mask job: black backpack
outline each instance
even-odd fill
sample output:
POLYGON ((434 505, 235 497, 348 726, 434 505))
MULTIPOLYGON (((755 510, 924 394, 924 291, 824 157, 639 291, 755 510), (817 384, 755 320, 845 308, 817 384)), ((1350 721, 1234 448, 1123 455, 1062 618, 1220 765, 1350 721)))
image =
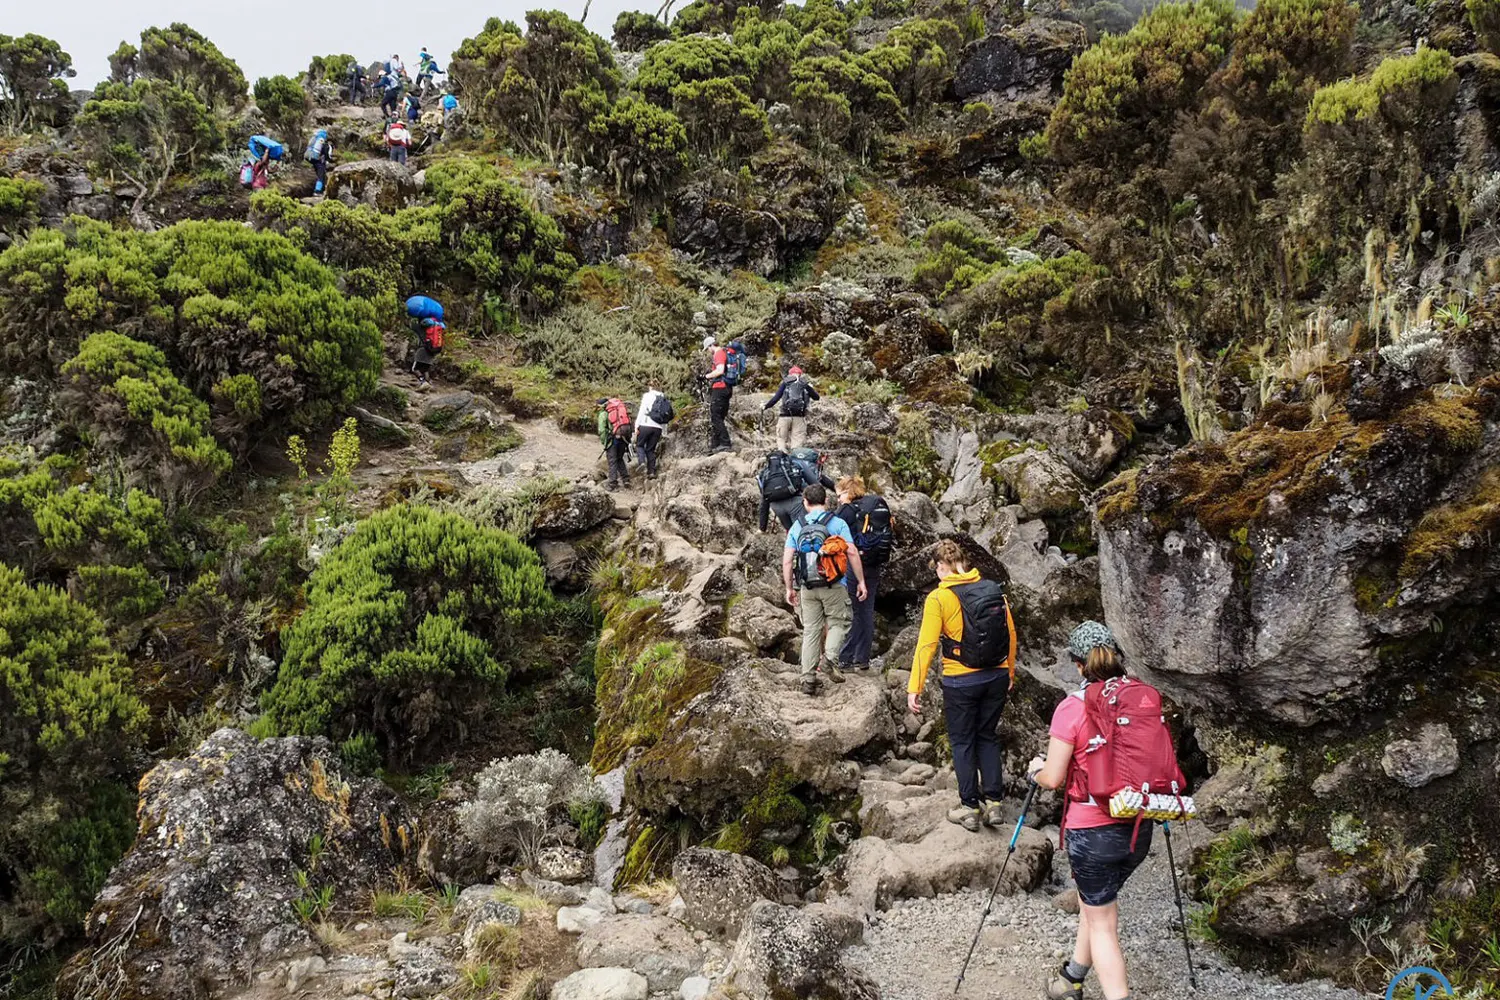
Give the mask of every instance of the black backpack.
POLYGON ((888 561, 896 544, 894 516, 883 497, 871 494, 863 497, 846 507, 848 517, 843 510, 839 513, 850 526, 862 559, 866 565, 881 566, 888 561))
POLYGON ((653 402, 648 412, 648 418, 658 424, 665 426, 675 418, 675 409, 671 401, 663 394, 659 394, 653 402))
POLYGON ((783 453, 773 451, 767 455, 766 464, 759 476, 759 485, 763 497, 770 501, 780 501, 796 497, 800 492, 800 476, 795 466, 783 453))
POLYGON ((998 669, 1009 666, 1011 631, 1012 626, 1008 604, 1003 587, 994 581, 982 579, 973 583, 954 586, 950 589, 960 601, 963 624, 961 643, 946 636, 942 637, 943 656, 971 669, 982 670, 998 669))
POLYGON ((781 416, 800 417, 806 416, 809 404, 809 396, 807 384, 798 378, 785 384, 781 409, 781 416))
POLYGON ((833 516, 825 513, 820 519, 818 515, 810 516, 798 522, 800 526, 795 551, 794 574, 797 582, 804 588, 828 588, 841 581, 831 581, 824 578, 820 566, 820 553, 832 535, 828 526, 833 516))

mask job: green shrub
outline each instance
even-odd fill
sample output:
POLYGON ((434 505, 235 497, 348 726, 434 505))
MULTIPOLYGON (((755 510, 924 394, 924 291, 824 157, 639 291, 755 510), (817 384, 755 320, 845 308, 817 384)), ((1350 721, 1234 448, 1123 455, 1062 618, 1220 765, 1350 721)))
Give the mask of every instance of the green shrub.
POLYGON ((67 231, 42 230, 0 254, 0 358, 33 375, 56 376, 53 366, 71 357, 89 335, 109 330, 160 349, 177 379, 198 399, 208 399, 227 377, 248 376, 258 385, 260 411, 247 413, 243 404, 253 391, 241 379, 230 403, 213 416, 222 443, 247 441, 249 434, 285 422, 308 427, 373 390, 381 367, 381 343, 371 303, 343 292, 333 273, 279 234, 254 232, 237 223, 184 222, 153 233, 119 230, 82 219, 73 221, 67 231))
POLYGON ((0 886, 4 886, 15 918, 0 922, 10 934, 34 934, 50 928, 75 930, 111 867, 133 838, 132 751, 146 712, 132 692, 132 678, 121 657, 110 649, 97 616, 61 591, 48 586, 29 587, 20 571, 0 564, 0 714, 7 722, 0 730, 0 796, 6 804, 7 822, 0 825, 0 886))
POLYGON ((342 84, 347 80, 349 64, 359 62, 351 54, 333 54, 312 57, 304 77, 305 83, 310 86, 317 84, 342 84))
POLYGON ((652 15, 641 12, 628 10, 620 12, 613 25, 612 38, 617 48, 627 52, 641 52, 656 42, 671 38, 671 31, 669 27, 652 15))
POLYGON ((717 158, 727 165, 736 165, 766 147, 771 138, 766 115, 732 79, 717 78, 679 84, 671 90, 672 106, 678 118, 682 121, 694 150, 704 158, 717 158))
POLYGON ((272 135, 280 139, 294 150, 300 150, 303 138, 303 129, 311 104, 301 84, 296 80, 282 74, 271 77, 261 77, 254 82, 253 93, 257 109, 261 112, 272 135))
POLYGON ((157 348, 108 331, 85 338, 77 355, 62 367, 70 389, 60 397, 63 410, 96 449, 123 462, 130 484, 145 486, 162 497, 189 499, 209 486, 232 466, 232 458, 211 436, 209 406, 190 392, 170 371, 165 354, 157 348))
MULTIPOLYGON (((0 120, 13 132, 25 133, 41 126, 62 127, 67 125, 75 107, 66 79, 75 76, 70 57, 55 40, 35 34, 29 34, 18 37, 0 34, 0 120)), ((0 209, 0 225, 3 225, 3 209, 0 209)))
POLYGON ((1491 52, 1500 53, 1500 0, 1464 0, 1470 22, 1482 45, 1491 52))
POLYGON ((1317 86, 1337 78, 1348 70, 1358 9, 1346 0, 1262 0, 1236 29, 1229 64, 1215 77, 1214 86, 1227 94, 1242 113, 1268 119, 1300 115, 1317 86))
POLYGON ((717 79, 727 79, 744 91, 750 88, 748 69, 742 55, 732 41, 716 37, 688 37, 654 46, 647 52, 633 86, 650 101, 663 107, 672 107, 672 91, 682 84, 717 79))
POLYGON ((213 109, 191 90, 166 80, 142 78, 127 82, 102 82, 76 118, 78 145, 96 171, 117 176, 137 187, 137 204, 159 196, 173 174, 190 173, 223 149, 226 137, 213 109))
POLYGON ((387 759, 413 754, 431 743, 458 733, 500 691, 518 658, 523 662, 537 633, 537 616, 552 607, 543 570, 534 552, 508 534, 429 507, 400 506, 373 514, 321 561, 307 583, 305 612, 281 634, 285 654, 275 686, 263 697, 264 716, 257 731, 269 733, 323 733, 339 740, 370 731, 383 743, 387 759))
POLYGON ((0 232, 19 234, 30 228, 35 221, 40 205, 40 199, 46 188, 39 181, 0 176, 0 232))

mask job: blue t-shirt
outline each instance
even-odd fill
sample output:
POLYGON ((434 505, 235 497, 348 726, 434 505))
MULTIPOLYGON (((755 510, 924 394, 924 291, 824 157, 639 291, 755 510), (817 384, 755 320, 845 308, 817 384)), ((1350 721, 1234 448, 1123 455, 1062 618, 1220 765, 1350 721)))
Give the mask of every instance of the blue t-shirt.
MULTIPOLYGON (((794 522, 788 532, 785 548, 789 550, 795 550, 800 536, 803 521, 814 518, 826 524, 830 536, 837 536, 843 538, 851 550, 855 548, 854 540, 851 531, 844 520, 826 510, 814 515, 805 513, 802 519, 794 522)), ((852 564, 845 577, 846 582, 854 581, 852 564)))
POLYGON ((444 95, 441 102, 442 108, 447 111, 455 110, 458 105, 457 99, 452 95, 444 95))

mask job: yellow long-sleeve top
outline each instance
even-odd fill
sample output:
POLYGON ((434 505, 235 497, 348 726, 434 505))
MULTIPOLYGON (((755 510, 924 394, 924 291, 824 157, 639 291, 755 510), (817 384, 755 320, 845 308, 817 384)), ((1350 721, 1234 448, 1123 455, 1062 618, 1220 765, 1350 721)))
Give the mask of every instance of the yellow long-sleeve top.
MULTIPOLYGON (((940 646, 943 636, 961 643, 963 628, 962 606, 957 595, 952 592, 952 587, 977 582, 981 578, 978 569, 942 578, 937 588, 927 596, 908 688, 909 693, 920 694, 924 687, 929 667, 940 646)), ((980 672, 945 656, 942 661, 943 676, 954 677, 980 672)), ((1009 654, 1004 666, 1014 678, 1017 651, 1015 631, 1007 603, 1007 622, 1010 627, 1010 643, 1009 654)))

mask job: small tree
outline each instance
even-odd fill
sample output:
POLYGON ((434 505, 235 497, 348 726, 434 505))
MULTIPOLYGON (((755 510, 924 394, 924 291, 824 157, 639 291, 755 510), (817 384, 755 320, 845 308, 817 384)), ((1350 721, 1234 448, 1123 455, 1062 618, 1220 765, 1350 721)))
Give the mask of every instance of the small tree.
POLYGON ((717 158, 727 165, 736 165, 768 146, 771 138, 766 116, 732 80, 718 78, 680 84, 672 89, 673 109, 685 126, 693 148, 700 156, 717 158))
POLYGON ((0 107, 6 127, 11 133, 22 132, 41 126, 62 127, 71 120, 74 106, 66 80, 75 75, 69 55, 53 40, 33 33, 18 37, 0 34, 0 107))
POLYGON ((687 140, 683 123, 671 112, 633 96, 626 96, 609 107, 607 112, 596 116, 589 124, 589 140, 592 160, 613 177, 617 194, 629 197, 654 197, 668 190, 681 175, 687 164, 686 150, 687 140))
POLYGON ((643 51, 657 42, 671 37, 671 29, 654 16, 642 12, 626 10, 620 13, 614 23, 612 36, 615 46, 622 51, 631 52, 643 51))
POLYGON ((295 150, 302 146, 302 135, 309 108, 308 98, 300 83, 283 75, 272 77, 260 77, 255 83, 253 91, 255 102, 275 136, 295 150))
POLYGON ((174 172, 191 170, 203 158, 223 148, 224 136, 209 108, 191 92, 165 80, 137 79, 129 83, 103 83, 76 119, 81 146, 99 172, 118 175, 137 187, 136 207, 159 194, 174 172))
POLYGON ((349 65, 358 61, 350 54, 331 54, 323 56, 315 56, 311 59, 304 78, 305 85, 310 87, 319 84, 342 84, 347 80, 349 65))
POLYGON ((550 747, 537 753, 495 760, 477 776, 475 798, 460 808, 459 819, 463 834, 491 856, 517 855, 523 866, 533 867, 546 844, 555 821, 565 814, 565 809, 587 795, 592 785, 587 769, 550 747))
POLYGON ((151 27, 142 32, 139 49, 132 60, 134 74, 138 77, 168 81, 192 93, 202 102, 216 112, 235 110, 244 104, 247 93, 247 83, 238 65, 226 56, 205 36, 183 23, 174 23, 166 28, 151 27))
POLYGON ((749 88, 748 68, 741 53, 731 41, 716 37, 694 36, 655 46, 648 51, 633 86, 648 99, 663 107, 671 107, 673 89, 683 83, 721 78, 731 79, 744 90, 749 88))

